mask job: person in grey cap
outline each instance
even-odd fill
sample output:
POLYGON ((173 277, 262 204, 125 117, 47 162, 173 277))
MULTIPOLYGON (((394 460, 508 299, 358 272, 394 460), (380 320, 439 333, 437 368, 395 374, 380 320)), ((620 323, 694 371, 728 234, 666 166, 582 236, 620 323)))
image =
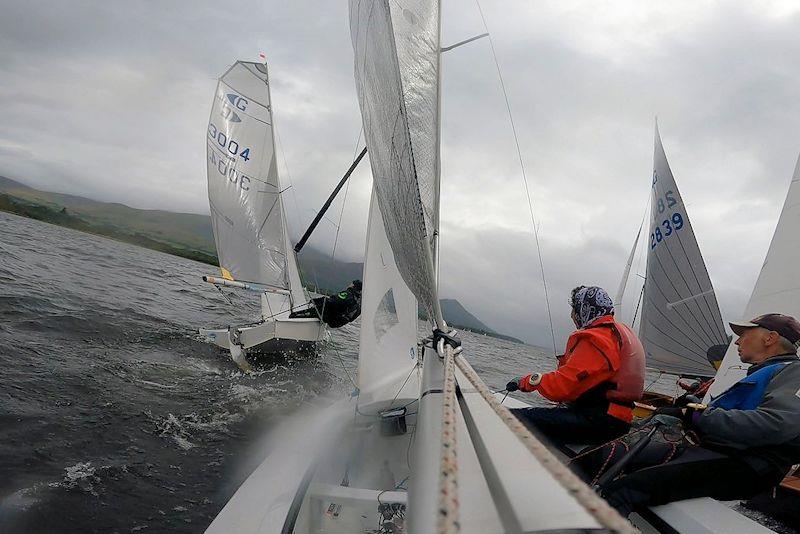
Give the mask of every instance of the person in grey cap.
MULTIPOLYGON (((715 398, 706 406, 660 408, 649 421, 666 429, 685 430, 696 436, 696 440, 675 446, 665 453, 665 442, 651 442, 634 458, 629 458, 622 476, 600 488, 607 501, 625 516, 637 508, 697 497, 711 497, 723 500, 747 499, 778 484, 794 464, 800 463, 800 361, 796 353, 800 337, 800 323, 791 316, 773 313, 756 317, 749 321, 730 323, 731 328, 739 337, 735 343, 742 362, 750 365, 745 377, 715 398)), ((609 446, 580 460, 579 465, 586 474, 604 470, 625 455, 624 448, 609 446)))

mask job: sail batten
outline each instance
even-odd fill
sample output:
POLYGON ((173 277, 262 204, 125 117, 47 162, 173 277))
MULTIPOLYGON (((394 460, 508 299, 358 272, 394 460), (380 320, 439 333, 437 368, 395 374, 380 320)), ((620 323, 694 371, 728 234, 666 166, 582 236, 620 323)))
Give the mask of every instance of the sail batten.
POLYGON ((712 346, 726 343, 727 339, 715 294, 683 201, 668 163, 658 131, 656 126, 649 232, 647 243, 647 274, 645 281, 640 333, 647 356, 647 366, 664 372, 700 376, 713 376, 715 370, 707 358, 707 351, 712 346))
POLYGON ((215 93, 207 131, 207 163, 208 189, 213 231, 221 269, 227 278, 287 290, 302 291, 301 287, 296 288, 289 271, 289 263, 295 259, 287 253, 287 235, 274 145, 267 65, 239 61, 235 63, 219 80, 215 93))

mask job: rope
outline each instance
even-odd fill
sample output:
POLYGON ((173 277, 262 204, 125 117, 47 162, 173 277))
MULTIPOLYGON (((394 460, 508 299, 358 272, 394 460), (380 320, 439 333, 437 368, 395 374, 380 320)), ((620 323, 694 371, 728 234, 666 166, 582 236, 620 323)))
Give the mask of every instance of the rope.
POLYGON ((494 45, 493 40, 488 28, 479 0, 475 1, 486 32, 488 34, 488 38, 492 54, 497 71, 500 84, 508 114, 512 132, 514 138, 526 194, 535 241, 540 269, 542 276, 543 287, 551 335, 554 355, 557 355, 555 335, 544 266, 538 232, 534 212, 534 203, 528 182, 523 159, 509 100, 494 45))
POLYGON ((439 498, 439 508, 437 524, 437 534, 455 534, 460 532, 457 475, 458 469, 456 443, 456 408, 454 362, 454 350, 452 346, 441 340, 438 348, 439 356, 443 357, 444 369, 442 426, 442 437, 440 463, 439 498))
POLYGON ((591 515, 603 526, 614 532, 623 533, 633 533, 638 532, 631 524, 612 508, 588 486, 554 456, 505 406, 500 403, 466 360, 462 357, 456 357, 454 362, 464 374, 470 382, 508 427, 539 462, 584 508, 591 515))

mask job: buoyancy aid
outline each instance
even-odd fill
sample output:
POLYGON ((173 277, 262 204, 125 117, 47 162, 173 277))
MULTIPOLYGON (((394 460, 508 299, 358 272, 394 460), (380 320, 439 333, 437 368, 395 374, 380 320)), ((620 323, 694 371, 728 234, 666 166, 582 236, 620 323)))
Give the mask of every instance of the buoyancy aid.
POLYGON ((644 391, 645 365, 645 351, 640 341, 633 331, 624 323, 613 321, 601 321, 584 329, 584 333, 589 335, 592 343, 599 348, 609 361, 609 365, 615 372, 613 378, 609 380, 604 388, 605 397, 609 402, 608 414, 629 422, 632 420, 633 403, 641 399, 644 391), (608 347, 612 345, 611 350, 604 350, 600 347, 608 347))
POLYGON ((711 401, 710 407, 728 410, 754 410, 761 404, 767 386, 776 373, 784 367, 793 362, 780 362, 765 366, 749 375, 744 377, 711 401))
POLYGON ((540 381, 535 384, 531 383, 532 374, 522 377, 518 387, 523 391, 537 391, 545 397, 556 402, 567 402, 575 409, 583 411, 596 411, 600 408, 609 415, 626 422, 632 422, 634 402, 642 397, 644 381, 644 350, 634 333, 624 324, 614 322, 613 316, 609 315, 598 319, 589 327, 573 332, 567 343, 565 354, 561 357, 556 371, 542 375, 540 381))

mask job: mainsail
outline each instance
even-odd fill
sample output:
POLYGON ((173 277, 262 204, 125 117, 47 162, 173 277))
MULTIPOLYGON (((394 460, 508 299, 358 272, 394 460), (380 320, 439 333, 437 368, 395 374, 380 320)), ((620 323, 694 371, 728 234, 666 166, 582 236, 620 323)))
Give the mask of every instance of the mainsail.
MULTIPOLYGON (((797 236, 800 231, 800 157, 798 157, 792 180, 769 248, 749 301, 741 318, 746 320, 768 313, 781 313, 800 318, 800 280, 795 269, 800 262, 800 241, 797 236)), ((710 391, 710 395, 717 395, 744 376, 747 367, 741 363, 735 344, 731 343, 726 353, 714 383, 710 391)))
POLYGON ((715 371, 705 355, 711 346, 728 343, 715 294, 685 207, 666 158, 659 133, 656 126, 654 164, 650 217, 650 229, 648 238, 647 271, 644 287, 640 335, 647 354, 647 366, 669 373, 712 377, 715 371))
POLYGON ((263 64, 238 61, 218 81, 207 132, 207 174, 212 223, 222 274, 227 279, 259 283, 275 289, 290 290, 289 261, 295 261, 288 243, 275 154, 267 67, 263 64))
POLYGON ((439 27, 438 22, 438 1, 411 0, 400 3, 380 0, 366 2, 350 0, 351 36, 354 48, 356 84, 378 202, 383 218, 387 237, 395 256, 400 274, 431 317, 440 322, 441 314, 435 286, 432 246, 436 229, 437 184, 439 27))

